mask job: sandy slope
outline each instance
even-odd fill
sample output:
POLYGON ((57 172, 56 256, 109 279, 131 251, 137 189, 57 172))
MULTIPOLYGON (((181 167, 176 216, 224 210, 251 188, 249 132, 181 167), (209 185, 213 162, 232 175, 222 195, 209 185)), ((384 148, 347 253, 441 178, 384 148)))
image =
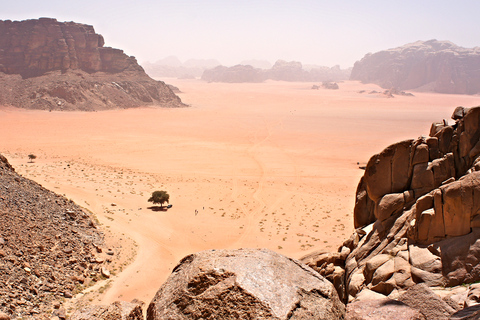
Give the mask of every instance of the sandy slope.
MULTIPOLYGON (((148 302, 180 259, 191 252, 215 248, 266 247, 295 258, 317 249, 335 250, 352 230, 352 213, 356 185, 362 173, 356 162, 364 164, 372 154, 380 151, 390 143, 428 133, 431 122, 449 117, 456 105, 471 106, 480 104, 480 97, 418 93, 413 97, 398 96, 390 99, 374 94, 359 94, 358 90, 380 90, 377 86, 348 82, 340 84, 340 90, 311 90, 309 83, 268 82, 261 84, 211 84, 193 80, 172 80, 168 83, 178 86, 184 92, 179 96, 192 108, 166 109, 148 108, 87 113, 26 111, 4 107, 0 108, 0 153, 5 154, 20 173, 59 193, 63 194, 95 213, 104 228, 111 230, 114 236, 123 240, 130 238, 136 242, 137 255, 131 264, 115 278, 109 290, 92 303, 138 298, 148 302), (168 190, 173 207, 168 211, 152 211, 147 200, 153 190, 168 190), (38 157, 35 163, 27 163, 28 153, 35 153, 38 157)), ((133 249, 123 241, 111 244, 119 254, 129 261, 133 249)))

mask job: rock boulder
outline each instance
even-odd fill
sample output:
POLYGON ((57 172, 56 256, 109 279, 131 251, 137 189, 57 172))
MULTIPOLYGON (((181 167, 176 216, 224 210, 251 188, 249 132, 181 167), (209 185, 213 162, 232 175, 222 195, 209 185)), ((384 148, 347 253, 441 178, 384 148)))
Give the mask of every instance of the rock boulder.
POLYGON ((147 320, 166 319, 344 319, 344 307, 330 282, 302 263, 285 257, 268 250, 240 249, 238 250, 213 250, 201 252, 185 257, 173 271, 171 275, 157 293, 147 309, 147 320))

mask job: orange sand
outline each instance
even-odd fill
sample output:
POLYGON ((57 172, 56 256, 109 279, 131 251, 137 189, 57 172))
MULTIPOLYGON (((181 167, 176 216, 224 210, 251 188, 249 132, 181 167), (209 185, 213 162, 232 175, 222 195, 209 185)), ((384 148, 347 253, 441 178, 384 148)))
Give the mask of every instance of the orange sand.
POLYGON ((133 249, 121 241, 114 244, 115 250, 132 263, 114 278, 105 294, 91 299, 93 304, 138 298, 148 303, 179 260, 189 253, 215 248, 266 247, 291 257, 298 258, 314 250, 335 250, 350 234, 353 228, 352 215, 356 185, 363 172, 358 168, 357 161, 364 165, 372 154, 397 141, 428 134, 431 122, 449 118, 456 105, 471 106, 480 104, 480 96, 470 96, 415 93, 415 97, 386 98, 380 95, 360 94, 358 90, 382 90, 376 86, 350 82, 340 83, 340 90, 311 90, 312 83, 267 82, 260 84, 215 84, 192 80, 167 80, 184 92, 178 95, 192 108, 174 109, 148 108, 87 113, 30 111, 0 107, 0 152, 6 156, 20 173, 73 200, 95 213, 104 230, 109 230, 119 239, 132 238, 136 243, 136 258, 131 260, 133 249), (169 191, 172 207, 169 211, 152 211, 147 200, 153 190, 169 191), (37 155, 36 163, 28 163, 28 153, 37 155))

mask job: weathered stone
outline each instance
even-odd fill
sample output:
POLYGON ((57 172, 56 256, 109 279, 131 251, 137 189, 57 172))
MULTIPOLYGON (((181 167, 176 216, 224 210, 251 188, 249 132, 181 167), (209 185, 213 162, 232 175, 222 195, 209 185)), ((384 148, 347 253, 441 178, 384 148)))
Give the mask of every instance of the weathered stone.
POLYGON ((451 117, 452 119, 457 120, 462 119, 464 117, 465 113, 465 108, 461 106, 457 106, 459 107, 456 107, 451 117))
POLYGON ((415 148, 412 165, 415 165, 421 163, 425 163, 429 162, 429 149, 427 144, 422 144, 424 143, 417 145, 415 148))
POLYGON ((121 301, 117 301, 107 306, 102 306, 96 305, 83 307, 75 311, 70 318, 72 320, 92 320, 96 319, 107 320, 143 320, 143 314, 141 306, 141 303, 135 302, 130 303, 121 301))
POLYGON ((473 191, 474 185, 471 183, 480 178, 480 173, 475 173, 465 176, 468 178, 443 186, 442 187, 443 213, 445 224, 445 234, 448 236, 459 236, 464 235, 470 232, 470 222, 472 215, 472 210, 477 211, 473 207, 473 191))
POLYGON ((436 243, 441 253, 442 265, 442 271, 447 281, 445 285, 454 286, 466 283, 472 283, 480 281, 480 229, 475 227, 472 232, 464 236, 457 237, 446 239, 436 243))
POLYGON ((401 302, 390 299, 380 299, 378 300, 370 300, 356 301, 348 304, 347 307, 346 320, 369 320, 373 319, 378 320, 389 320, 393 319, 400 320, 425 320, 424 316, 418 311, 401 302))
POLYGON ((374 285, 378 284, 378 283, 387 281, 393 274, 395 272, 395 268, 394 259, 389 259, 383 264, 377 268, 373 274, 371 283, 374 285))
POLYGON ((357 187, 356 194, 356 198, 354 210, 354 227, 359 228, 363 227, 372 223, 376 220, 374 213, 374 208, 375 204, 368 195, 366 183, 364 178, 362 177, 357 187))
POLYGON ((409 246, 409 250, 410 262, 412 266, 420 269, 426 271, 434 273, 441 273, 442 267, 442 262, 440 257, 433 254, 428 248, 422 247, 413 244, 409 246))
POLYGON ((452 308, 441 299, 430 289, 424 284, 418 284, 411 287, 403 294, 399 298, 399 300, 412 308, 417 310, 425 316, 426 320, 446 320, 456 311, 452 308))
POLYGON ((378 202, 375 207, 375 216, 378 220, 383 221, 390 217, 394 213, 399 210, 403 208, 405 202, 403 193, 390 193, 392 194, 387 194, 382 197, 378 202))
POLYGON ((406 288, 411 286, 415 284, 414 283, 411 277, 411 267, 410 262, 400 256, 396 256, 394 259, 394 272, 393 277, 395 281, 396 287, 402 288, 406 288))
POLYGON ((392 258, 392 256, 385 254, 381 254, 373 257, 367 261, 365 266, 364 273, 365 278, 368 283, 370 283, 373 277, 374 272, 381 266, 392 258))
POLYGON ((429 168, 427 163, 422 163, 415 165, 413 169, 413 173, 411 185, 411 189, 420 189, 424 188, 432 190, 435 186, 434 181, 433 171, 429 168))
POLYGON ((449 319, 450 320, 476 320, 480 319, 480 305, 474 305, 476 306, 467 307, 453 314, 452 315, 449 319))
POLYGON ((314 318, 337 319, 344 317, 344 307, 331 283, 303 264, 267 250, 239 249, 241 250, 216 250, 206 251, 185 257, 173 271, 171 275, 157 293, 147 309, 147 320, 189 317, 193 318, 206 317, 222 319, 252 318, 259 319, 310 319, 314 318))
POLYGON ((435 159, 442 157, 442 155, 440 152, 438 144, 438 138, 436 137, 428 137, 426 140, 426 142, 429 148, 429 161, 433 161, 435 159))
POLYGON ((412 280, 416 283, 424 283, 429 286, 435 287, 436 286, 444 286, 446 282, 446 281, 442 275, 443 274, 429 272, 412 266, 411 268, 412 280))
POLYGON ((352 298, 352 301, 361 301, 378 300, 382 300, 388 297, 382 294, 371 290, 367 288, 363 288, 357 295, 354 300, 352 298))
POLYGON ((438 187, 445 181, 451 178, 455 178, 455 170, 454 157, 452 153, 449 153, 442 158, 433 160, 426 169, 430 169, 433 171, 434 179, 434 187, 438 187))
POLYGON ((397 193, 405 191, 407 189, 410 175, 409 173, 411 168, 410 164, 410 160, 412 149, 413 140, 406 140, 395 144, 395 153, 392 160, 392 182, 391 193, 397 193))

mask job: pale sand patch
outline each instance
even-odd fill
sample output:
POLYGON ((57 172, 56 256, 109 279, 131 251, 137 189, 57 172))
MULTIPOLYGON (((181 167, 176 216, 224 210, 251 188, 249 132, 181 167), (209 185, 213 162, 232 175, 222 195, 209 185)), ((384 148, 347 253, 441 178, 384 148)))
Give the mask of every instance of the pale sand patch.
POLYGON ((182 100, 193 107, 181 109, 164 109, 148 108, 86 113, 29 111, 0 107, 0 152, 7 156, 20 173, 73 200, 95 213, 103 228, 122 240, 110 243, 130 265, 115 277, 106 294, 90 298, 92 303, 108 303, 119 299, 128 301, 136 297, 148 303, 179 260, 189 253, 207 249, 251 247, 268 248, 294 258, 319 249, 334 250, 349 236, 353 228, 352 214, 357 183, 363 172, 358 168, 357 161, 364 165, 370 156, 396 141, 428 134, 431 122, 449 118, 455 106, 474 106, 480 104, 479 96, 446 95, 415 93, 415 97, 398 96, 390 99, 357 91, 382 90, 376 86, 350 82, 340 83, 340 90, 311 90, 312 83, 291 83, 270 81, 260 84, 215 84, 192 80, 167 79, 170 83, 180 88, 182 100), (163 189, 169 192, 173 208, 165 212, 149 211, 147 200, 152 191, 163 189), (138 244, 136 258, 132 259, 132 248, 127 239, 132 239, 138 244), (37 155, 36 163, 27 163, 29 152, 37 155))

